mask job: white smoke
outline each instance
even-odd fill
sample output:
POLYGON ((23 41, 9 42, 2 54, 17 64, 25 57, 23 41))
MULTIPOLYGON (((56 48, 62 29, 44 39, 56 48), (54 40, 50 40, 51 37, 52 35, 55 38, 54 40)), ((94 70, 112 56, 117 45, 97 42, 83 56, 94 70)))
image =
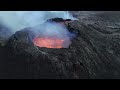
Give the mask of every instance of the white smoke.
POLYGON ((33 27, 32 31, 33 29, 34 31, 34 33, 36 37, 42 37, 49 38, 53 38, 57 39, 55 38, 59 39, 64 40, 64 42, 62 46, 65 48, 68 48, 71 43, 71 41, 69 35, 71 35, 71 33, 66 29, 68 28, 64 27, 66 26, 58 23, 52 22, 49 22, 45 23, 41 25, 38 27, 33 27))
POLYGON ((14 32, 15 32, 24 28, 33 26, 35 25, 44 23, 46 20, 53 18, 60 17, 58 18, 69 19, 77 19, 75 18, 67 11, 0 11, 0 21, 6 25, 6 26, 10 27, 13 31, 14 32))
MULTIPOLYGON (((63 47, 67 48, 71 43, 70 39, 68 35, 70 35, 71 34, 64 25, 58 24, 59 23, 45 22, 49 19, 54 18, 58 18, 56 17, 66 19, 76 20, 76 18, 75 18, 67 11, 0 11, 0 22, 11 29, 9 30, 12 30, 12 33, 16 33, 15 32, 23 29, 28 27, 32 27, 32 30, 35 34, 36 32, 36 37, 40 35, 40 36, 45 37, 52 37, 61 39, 65 41, 65 44, 64 42, 63 47)), ((1 31, 0 33, 3 34, 1 31)), ((3 37, 5 35, 4 33, 3 37)))

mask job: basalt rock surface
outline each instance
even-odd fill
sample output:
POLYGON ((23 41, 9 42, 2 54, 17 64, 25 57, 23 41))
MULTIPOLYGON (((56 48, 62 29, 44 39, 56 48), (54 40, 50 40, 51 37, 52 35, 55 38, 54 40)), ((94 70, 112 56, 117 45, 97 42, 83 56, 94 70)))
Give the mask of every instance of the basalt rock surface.
POLYGON ((12 36, 7 43, 4 48, 1 48, 1 50, 5 49, 4 50, 2 57, 6 57, 5 58, 4 62, 2 59, 4 65, 0 66, 0 67, 4 68, 4 70, 0 69, 0 78, 11 78, 40 79, 91 79, 116 79, 120 78, 120 27, 111 22, 105 20, 94 16, 90 16, 90 18, 83 18, 76 21, 71 22, 67 22, 66 26, 70 32, 74 32, 78 35, 72 40, 72 43, 69 48, 54 49, 48 48, 43 48, 35 46, 32 41, 32 38, 34 38, 34 33, 32 33, 31 28, 26 28, 17 32, 13 35, 12 36), (29 37, 31 36, 31 33, 33 37, 29 37))

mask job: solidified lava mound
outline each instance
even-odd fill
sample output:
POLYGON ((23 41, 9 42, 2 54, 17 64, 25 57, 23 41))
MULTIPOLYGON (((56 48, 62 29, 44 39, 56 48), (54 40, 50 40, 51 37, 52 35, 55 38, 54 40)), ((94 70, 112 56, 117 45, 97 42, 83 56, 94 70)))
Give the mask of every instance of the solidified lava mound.
POLYGON ((33 38, 34 38, 34 34, 31 30, 31 28, 26 28, 17 32, 10 38, 5 47, 5 50, 9 53, 5 53, 8 55, 9 60, 6 61, 10 63, 5 66, 9 68, 5 68, 6 72, 2 71, 0 71, 0 72, 5 73, 4 75, 0 74, 0 78, 26 78, 39 79, 43 78, 52 79, 99 79, 116 78, 120 78, 120 61, 119 63, 120 57, 120 40, 119 27, 113 26, 114 28, 107 27, 108 23, 104 23, 104 26, 102 19, 95 20, 85 19, 86 20, 81 20, 70 22, 67 23, 66 26, 70 32, 74 32, 78 35, 72 40, 72 44, 67 48, 59 48, 61 49, 53 48, 42 48, 34 45, 32 41, 33 38))
POLYGON ((72 21, 71 19, 67 19, 65 20, 62 18, 53 18, 46 21, 53 22, 61 22, 72 21))

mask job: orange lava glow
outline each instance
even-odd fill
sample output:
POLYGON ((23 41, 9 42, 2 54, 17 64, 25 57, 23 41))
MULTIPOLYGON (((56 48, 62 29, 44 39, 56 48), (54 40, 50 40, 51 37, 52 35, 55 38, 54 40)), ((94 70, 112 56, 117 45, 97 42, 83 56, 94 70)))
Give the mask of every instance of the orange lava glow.
POLYGON ((33 41, 34 45, 41 47, 54 48, 63 48, 63 46, 62 46, 64 42, 64 40, 53 38, 35 38, 33 41))

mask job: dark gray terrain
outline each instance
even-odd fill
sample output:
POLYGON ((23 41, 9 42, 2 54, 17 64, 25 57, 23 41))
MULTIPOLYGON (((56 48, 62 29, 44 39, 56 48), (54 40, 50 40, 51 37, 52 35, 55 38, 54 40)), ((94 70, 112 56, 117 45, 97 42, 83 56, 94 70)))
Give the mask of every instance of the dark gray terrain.
MULTIPOLYGON (((69 48, 54 49, 46 48, 42 48, 38 47, 33 44, 32 39, 34 37, 30 37, 32 33, 31 28, 26 28, 17 32, 8 39, 0 37, 0 78, 3 79, 120 79, 120 12, 110 11, 109 12, 105 11, 90 11, 71 11, 72 14, 79 19, 79 20, 67 23, 66 26, 70 32, 76 33, 77 36, 73 39, 72 38, 72 43, 69 48)), ((6 27, 4 30, 8 32, 6 27)), ((10 32, 8 36, 11 35, 10 32)), ((2 30, 1 27, 0 30, 2 30)))

